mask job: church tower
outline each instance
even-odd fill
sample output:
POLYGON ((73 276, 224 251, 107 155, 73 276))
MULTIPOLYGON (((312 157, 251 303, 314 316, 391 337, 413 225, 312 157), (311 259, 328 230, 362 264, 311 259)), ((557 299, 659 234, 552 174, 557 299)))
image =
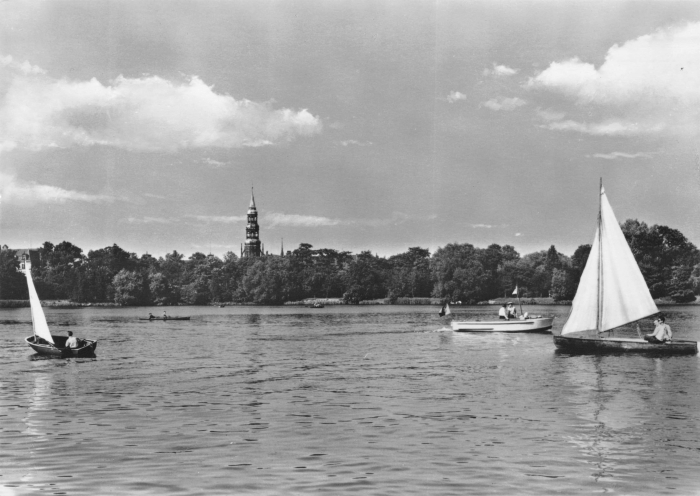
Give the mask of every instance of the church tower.
POLYGON ((258 215, 254 199, 253 190, 251 187, 251 201, 247 213, 246 240, 241 255, 243 257, 258 257, 262 255, 261 243, 259 236, 259 227, 257 219, 258 215))

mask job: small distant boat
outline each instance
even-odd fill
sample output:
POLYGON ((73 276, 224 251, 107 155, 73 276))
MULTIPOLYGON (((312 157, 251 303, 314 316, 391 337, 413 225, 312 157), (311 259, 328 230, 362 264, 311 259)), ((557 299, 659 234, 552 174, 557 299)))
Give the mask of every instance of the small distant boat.
POLYGON ((521 320, 519 319, 484 321, 452 321, 451 324, 453 331, 460 332, 523 332, 542 333, 547 332, 551 329, 554 318, 530 318, 521 320))
POLYGON ((29 294, 31 312, 34 335, 25 338, 26 343, 36 352, 41 355, 67 358, 68 357, 80 357, 93 356, 97 345, 97 341, 91 340, 78 339, 79 347, 75 348, 64 347, 68 337, 64 336, 52 335, 50 331, 37 293, 31 275, 31 265, 28 259, 22 260, 21 270, 26 276, 29 294))
POLYGON ((190 316, 182 317, 173 317, 167 316, 169 317, 165 317, 139 318, 139 320, 153 321, 156 320, 162 321, 177 320, 190 320, 191 318, 190 316))
POLYGON ((312 304, 306 306, 309 308, 324 308, 324 304, 317 300, 312 303, 312 304))
POLYGON ((640 338, 628 338, 606 337, 604 333, 659 313, 643 276, 608 201, 601 181, 599 199, 599 210, 597 228, 592 247, 572 304, 571 312, 560 334, 553 337, 554 344, 565 352, 584 353, 635 352, 669 355, 695 354, 699 351, 697 341, 673 340, 658 344, 650 343, 640 338))

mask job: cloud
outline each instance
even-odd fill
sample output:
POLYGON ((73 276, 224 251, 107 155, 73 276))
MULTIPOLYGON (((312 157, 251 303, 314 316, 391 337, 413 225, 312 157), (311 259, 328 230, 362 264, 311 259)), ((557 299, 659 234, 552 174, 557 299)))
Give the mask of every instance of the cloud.
POLYGON ((482 105, 492 110, 497 111, 503 110, 507 111, 511 111, 521 106, 526 105, 526 101, 523 100, 517 97, 509 98, 502 97, 489 100, 483 103, 482 105))
POLYGON ((103 145, 138 151, 175 151, 185 149, 210 147, 229 148, 254 147, 287 142, 301 136, 309 136, 322 132, 322 121, 307 110, 275 109, 270 101, 261 103, 217 93, 197 76, 193 76, 187 81, 171 81, 155 76, 136 78, 118 77, 106 85, 94 78, 88 81, 75 81, 51 78, 42 70, 26 62, 18 64, 10 56, 0 57, 0 68, 4 68, 0 81, 0 151, 17 148, 35 150, 53 147, 62 148, 77 146, 103 145))
POLYGON ((245 222, 248 218, 245 216, 216 216, 194 215, 187 215, 186 217, 192 218, 200 222, 211 223, 221 223, 228 224, 232 223, 245 222))
POLYGON ((141 218, 128 217, 126 220, 127 222, 135 224, 171 224, 176 222, 176 219, 169 218, 153 217, 145 216, 141 218))
POLYGON ((452 91, 446 98, 446 100, 450 103, 454 103, 454 102, 467 99, 466 95, 460 92, 456 91, 452 91))
POLYGON ((578 126, 571 120, 564 126, 555 126, 550 129, 565 130, 574 130, 585 133, 635 135, 650 133, 686 133, 697 134, 700 114, 700 66, 697 62, 697 55, 700 51, 700 22, 665 28, 609 48, 602 65, 598 67, 576 58, 551 63, 549 67, 528 80, 525 88, 558 93, 574 101, 584 113, 594 108, 603 114, 599 124, 582 124, 578 126), (605 122, 609 120, 618 123, 612 126, 605 122), (597 132, 604 127, 610 128, 605 132, 597 132))
POLYGON ((264 216, 264 222, 271 227, 281 226, 304 227, 310 227, 333 226, 343 223, 341 220, 318 216, 300 215, 296 214, 270 213, 264 216))
POLYGON ((228 165, 224 162, 219 161, 206 157, 202 159, 203 163, 210 166, 215 168, 219 168, 228 165))
POLYGON ((613 152, 608 154, 598 153, 592 155, 593 158, 599 158, 609 160, 616 160, 621 158, 628 159, 643 158, 652 159, 652 153, 639 152, 637 153, 613 152))
POLYGON ((520 237, 524 235, 521 233, 515 233, 516 238, 517 237, 520 237))
POLYGON ((477 229, 482 228, 486 229, 499 228, 504 228, 508 226, 505 224, 500 225, 496 225, 484 224, 480 223, 478 224, 471 224, 470 226, 473 228, 477 229))
POLYGON ((63 204, 67 202, 74 201, 93 203, 110 203, 116 200, 116 198, 108 195, 97 195, 71 190, 67 190, 59 187, 17 180, 14 176, 0 173, 0 192, 4 203, 24 205, 31 205, 44 203, 55 204, 63 204))
POLYGON ((504 65, 498 65, 494 63, 492 69, 484 69, 483 74, 484 76, 507 77, 515 75, 519 70, 510 68, 504 65))
POLYGON ((355 146, 371 146, 373 143, 370 141, 363 142, 355 140, 343 140, 345 141, 340 141, 339 144, 345 147, 354 145, 355 146))
POLYGON ((604 122, 594 123, 587 123, 570 120, 553 122, 539 126, 546 129, 562 131, 574 131, 586 134, 600 136, 631 136, 645 134, 653 134, 657 133, 663 129, 664 125, 660 123, 647 123, 631 122, 608 120, 604 122))

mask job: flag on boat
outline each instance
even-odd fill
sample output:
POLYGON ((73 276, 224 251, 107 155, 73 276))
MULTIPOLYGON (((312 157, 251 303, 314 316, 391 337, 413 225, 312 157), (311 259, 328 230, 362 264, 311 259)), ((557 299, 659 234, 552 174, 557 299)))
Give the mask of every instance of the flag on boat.
POLYGON ((516 295, 517 297, 518 293, 518 287, 516 284, 516 287, 512 294, 512 295, 516 295))
POLYGON ((446 302, 441 309, 439 313, 439 316, 444 317, 442 316, 450 315, 451 313, 448 302, 447 304, 446 302))

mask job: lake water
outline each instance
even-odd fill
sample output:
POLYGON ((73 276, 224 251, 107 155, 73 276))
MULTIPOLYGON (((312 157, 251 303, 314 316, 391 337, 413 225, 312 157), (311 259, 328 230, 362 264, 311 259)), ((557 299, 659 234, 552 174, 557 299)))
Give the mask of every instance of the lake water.
MULTIPOLYGON (((95 359, 40 359, 22 340, 31 333, 29 309, 0 309, 0 361, 0 494, 137 495, 141 494, 216 495, 458 495, 471 494, 526 495, 611 493, 625 495, 700 494, 700 359, 696 356, 658 358, 641 356, 570 356, 556 351, 550 334, 453 334, 435 306, 339 306, 314 309, 291 307, 183 307, 168 309, 170 315, 192 315, 191 321, 145 322, 136 319, 160 308, 45 310, 55 335, 72 329, 79 336, 99 340, 95 359)), ((676 338, 700 340, 700 306, 663 307, 676 338)), ((529 312, 556 316, 554 333, 562 328, 570 307, 528 307, 529 312)), ((498 307, 453 307, 460 317, 492 316, 498 307)))

